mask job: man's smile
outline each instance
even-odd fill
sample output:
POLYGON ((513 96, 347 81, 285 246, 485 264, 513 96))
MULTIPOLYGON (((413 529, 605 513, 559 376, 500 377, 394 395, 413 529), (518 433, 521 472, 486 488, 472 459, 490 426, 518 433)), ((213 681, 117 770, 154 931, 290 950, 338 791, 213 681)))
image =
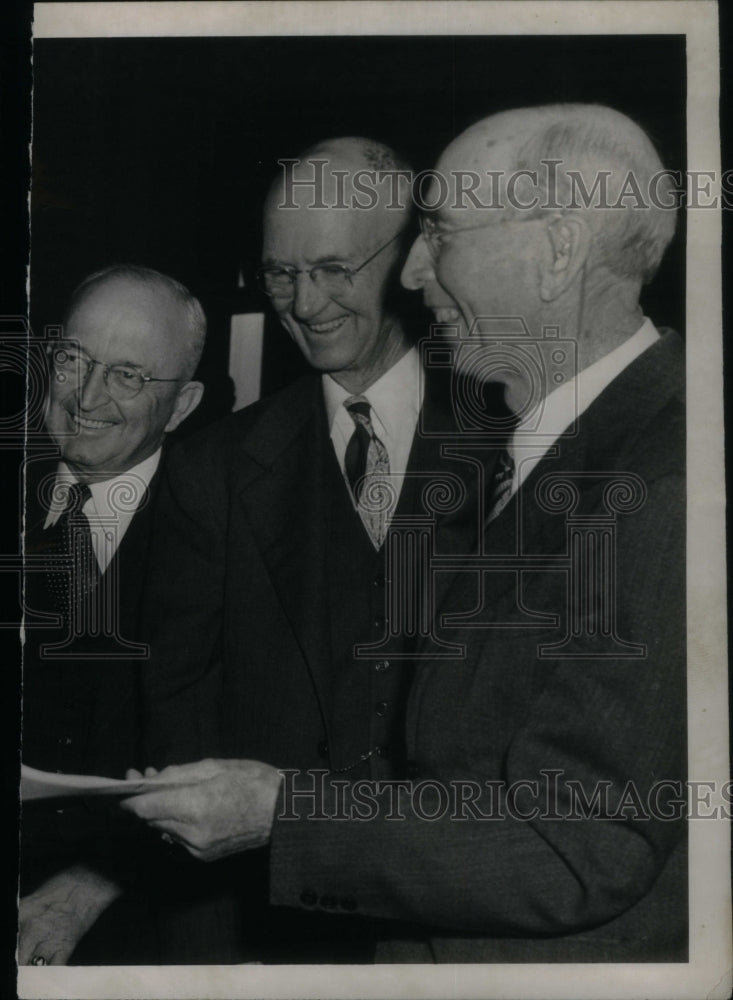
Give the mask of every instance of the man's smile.
POLYGON ((305 327, 309 332, 320 334, 333 332, 341 327, 349 318, 348 313, 335 319, 318 323, 306 322, 301 321, 301 325, 305 327))
POLYGON ((443 306, 429 306, 433 312, 438 323, 456 323, 460 321, 461 317, 460 311, 456 308, 443 306))
POLYGON ((81 429, 90 430, 102 430, 116 425, 120 421, 110 420, 102 420, 85 417, 79 414, 71 413, 69 415, 73 424, 81 429))

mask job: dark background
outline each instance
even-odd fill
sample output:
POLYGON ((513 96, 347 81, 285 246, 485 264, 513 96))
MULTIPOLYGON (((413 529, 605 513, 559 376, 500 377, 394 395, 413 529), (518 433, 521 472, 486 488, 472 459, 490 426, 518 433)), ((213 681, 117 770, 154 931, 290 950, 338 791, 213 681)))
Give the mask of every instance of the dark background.
MULTIPOLYGON (((61 321, 69 292, 86 274, 112 263, 130 260, 179 277, 201 300, 210 322, 209 342, 201 374, 209 386, 203 407, 185 427, 190 430, 229 411, 232 399, 226 376, 230 316, 233 311, 268 311, 252 280, 260 250, 260 206, 280 157, 296 155, 314 141, 337 135, 367 135, 395 147, 419 170, 433 166, 442 148, 469 124, 495 111, 514 106, 561 101, 606 102, 636 119, 655 141, 666 168, 685 170, 685 48, 682 36, 524 37, 402 37, 374 38, 206 38, 38 40, 34 47, 34 108, 31 285, 31 323, 36 334, 61 321), (240 267, 246 286, 238 290, 240 267)), ((680 230, 658 277, 645 293, 645 307, 656 323, 683 329, 684 316, 684 234, 680 230)), ((302 371, 301 358, 275 320, 268 318, 263 363, 263 393, 276 389, 302 371)))

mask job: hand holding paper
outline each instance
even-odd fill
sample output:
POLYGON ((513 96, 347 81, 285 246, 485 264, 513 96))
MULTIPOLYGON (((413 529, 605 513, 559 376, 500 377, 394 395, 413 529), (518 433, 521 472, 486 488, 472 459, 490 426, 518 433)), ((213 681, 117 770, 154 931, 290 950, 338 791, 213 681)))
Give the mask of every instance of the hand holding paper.
POLYGON ((277 769, 261 762, 245 760, 206 760, 195 763, 167 767, 151 778, 131 797, 122 802, 120 806, 180 843, 196 858, 208 861, 264 845, 269 841, 282 776, 277 769))

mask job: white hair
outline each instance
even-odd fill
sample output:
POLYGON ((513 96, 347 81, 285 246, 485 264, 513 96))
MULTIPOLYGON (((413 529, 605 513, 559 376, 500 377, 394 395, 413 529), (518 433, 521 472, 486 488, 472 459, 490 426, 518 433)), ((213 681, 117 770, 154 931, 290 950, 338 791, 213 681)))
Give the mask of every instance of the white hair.
POLYGON ((64 325, 68 325, 68 320, 92 290, 105 282, 120 279, 155 287, 166 291, 183 307, 187 320, 186 328, 181 331, 181 336, 185 341, 185 346, 183 362, 185 379, 190 379, 195 372, 203 351, 207 327, 205 314, 200 303, 184 285, 172 277, 152 269, 137 265, 124 263, 112 265, 88 275, 75 289, 71 296, 64 319, 64 325))
POLYGON ((516 146, 515 169, 537 171, 540 198, 547 199, 545 161, 562 161, 556 169, 554 191, 558 203, 565 206, 573 202, 569 170, 582 180, 586 191, 591 191, 596 180, 606 173, 609 204, 615 204, 629 179, 642 194, 643 206, 633 197, 618 208, 593 207, 588 214, 595 236, 591 264, 603 264, 620 277, 649 281, 655 273, 675 230, 676 218, 673 180, 665 172, 658 154, 646 133, 626 115, 603 105, 581 104, 557 104, 506 112, 488 119, 482 124, 495 123, 501 118, 510 119, 522 131, 522 117, 526 117, 530 126, 516 146), (656 199, 649 199, 650 188, 655 186, 656 199))

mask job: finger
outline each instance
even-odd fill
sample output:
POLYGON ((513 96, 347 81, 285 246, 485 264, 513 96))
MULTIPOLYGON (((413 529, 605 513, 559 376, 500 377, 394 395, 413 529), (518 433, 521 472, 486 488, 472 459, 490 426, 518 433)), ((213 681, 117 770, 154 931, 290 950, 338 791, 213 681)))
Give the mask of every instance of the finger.
POLYGON ((128 768, 125 773, 125 780, 140 780, 143 776, 139 771, 134 768, 128 768))
POLYGON ((144 776, 147 778, 155 777, 159 773, 157 769, 151 766, 145 768, 144 776))
POLYGON ((18 965, 25 965, 29 964, 36 944, 35 938, 23 933, 21 927, 18 945, 18 965))
POLYGON ((177 790, 155 791, 144 792, 121 800, 120 806, 136 815, 140 819, 151 824, 169 821, 185 822, 190 819, 191 811, 184 796, 177 790))

